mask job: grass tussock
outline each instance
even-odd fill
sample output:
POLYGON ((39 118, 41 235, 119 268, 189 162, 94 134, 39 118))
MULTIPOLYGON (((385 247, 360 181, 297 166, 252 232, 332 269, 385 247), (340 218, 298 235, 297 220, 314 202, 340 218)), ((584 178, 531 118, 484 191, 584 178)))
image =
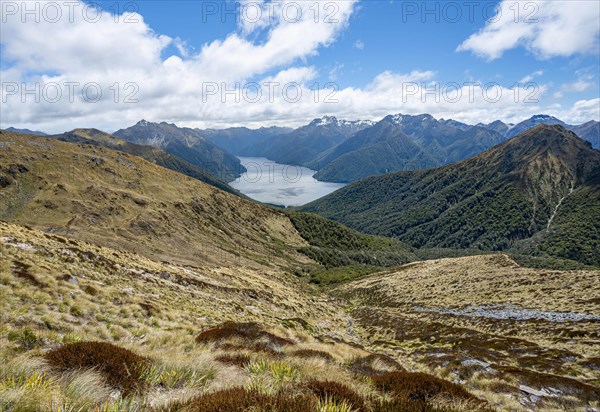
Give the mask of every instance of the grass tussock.
POLYGON ((299 349, 290 353, 290 355, 296 357, 306 359, 314 358, 318 358, 323 359, 327 361, 332 361, 334 360, 333 356, 329 353, 324 351, 312 349, 299 349))
POLYGON ((274 345, 281 346, 294 345, 293 341, 263 330, 258 324, 250 322, 250 323, 226 322, 216 327, 206 330, 200 333, 196 338, 197 343, 205 343, 218 342, 229 339, 235 338, 239 338, 250 342, 254 342, 262 340, 267 341, 274 345))
POLYGON ((224 354, 215 357, 215 360, 224 364, 229 365, 237 366, 243 368, 247 366, 251 361, 250 357, 248 355, 240 354, 224 354))
POLYGON ((365 410, 366 405, 364 399, 358 393, 348 386, 334 381, 322 381, 312 380, 306 383, 306 387, 316 396, 322 401, 332 402, 339 405, 344 404, 351 410, 365 410))
POLYGON ((200 396, 185 402, 177 402, 167 406, 155 410, 154 412, 242 412, 250 411, 261 412, 315 412, 317 409, 317 399, 313 396, 306 394, 301 394, 295 395, 288 393, 280 393, 272 395, 264 394, 256 391, 239 388, 232 388, 200 396))
POLYGON ((351 371, 359 375, 370 377, 380 376, 390 372, 405 371, 405 369, 396 361, 392 358, 388 356, 380 354, 371 354, 367 356, 355 359, 350 363, 349 368, 351 371))
POLYGON ((377 388, 398 398, 414 401, 427 402, 437 398, 455 401, 476 401, 478 399, 461 386, 425 373, 400 371, 398 372, 392 372, 377 376, 372 378, 374 384, 377 388))
POLYGON ((95 368, 106 380, 107 384, 120 390, 127 394, 135 392, 143 388, 145 382, 143 378, 144 372, 149 364, 149 360, 129 350, 104 342, 92 341, 66 344, 45 354, 44 358, 54 369, 62 372, 83 369, 95 368))

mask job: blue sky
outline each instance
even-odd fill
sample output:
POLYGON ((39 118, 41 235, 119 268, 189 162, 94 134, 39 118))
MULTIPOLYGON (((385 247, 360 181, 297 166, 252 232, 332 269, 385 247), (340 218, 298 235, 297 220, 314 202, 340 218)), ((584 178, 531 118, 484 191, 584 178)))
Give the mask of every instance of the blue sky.
POLYGON ((496 120, 517 121, 542 111, 575 123, 600 117, 599 58, 600 2, 545 1, 431 2, 386 1, 262 1, 222 2, 166 1, 82 3, 69 20, 64 9, 62 21, 44 21, 52 11, 47 2, 39 2, 40 21, 2 0, 1 64, 3 103, 1 127, 14 125, 58 130, 91 125, 110 130, 128 125, 142 118, 201 127, 254 126, 273 124, 300 125, 327 113, 344 118, 378 119, 388 113, 430 113, 437 117, 451 117, 471 123, 496 120), (255 100, 224 95, 222 91, 275 80, 282 87, 290 83, 300 85, 301 99, 294 101, 277 90, 272 99, 255 100), (85 101, 77 89, 73 101, 66 99, 65 81, 97 85, 103 96, 96 101, 85 101), (24 84, 43 87, 50 82, 58 84, 62 99, 23 97, 24 84), (335 102, 323 102, 322 92, 316 102, 309 89, 331 82, 336 83, 335 102), (475 84, 500 86, 501 100, 490 101, 475 84), (439 94, 452 84, 462 87, 462 97, 456 101, 439 94), (81 10, 93 10, 98 3, 102 7, 101 20, 86 19, 81 10), (465 97, 470 88, 475 97, 473 102, 465 97), (261 10, 261 21, 249 14, 261 10), (122 101, 132 92, 134 103, 122 101), (294 20, 295 13, 301 6, 302 17, 294 20), (118 95, 110 88, 117 83, 118 95), (524 101, 529 94, 536 101, 524 101))

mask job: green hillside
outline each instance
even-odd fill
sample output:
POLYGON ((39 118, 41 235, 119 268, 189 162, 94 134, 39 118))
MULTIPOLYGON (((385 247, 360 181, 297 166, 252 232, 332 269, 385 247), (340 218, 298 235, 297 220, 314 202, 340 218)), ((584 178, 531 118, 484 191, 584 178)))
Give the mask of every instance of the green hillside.
POLYGON ((302 210, 317 213, 367 233, 396 237, 416 248, 472 248, 484 250, 505 250, 547 228, 552 215, 557 211, 551 226, 556 232, 540 245, 546 253, 562 257, 570 256, 586 262, 592 261, 565 245, 565 238, 573 237, 570 243, 588 244, 588 237, 593 237, 595 232, 580 230, 571 221, 593 222, 600 204, 585 200, 598 193, 597 186, 591 185, 600 165, 600 152, 593 150, 589 144, 561 126, 539 126, 477 156, 461 162, 430 170, 390 174, 364 179, 305 206, 302 210))
POLYGON ((289 214, 291 222, 302 237, 308 242, 309 246, 302 247, 298 250, 324 266, 309 270, 312 283, 335 283, 342 280, 349 280, 387 267, 400 265, 418 259, 408 245, 394 239, 364 234, 348 228, 338 223, 313 214, 293 212, 289 214))

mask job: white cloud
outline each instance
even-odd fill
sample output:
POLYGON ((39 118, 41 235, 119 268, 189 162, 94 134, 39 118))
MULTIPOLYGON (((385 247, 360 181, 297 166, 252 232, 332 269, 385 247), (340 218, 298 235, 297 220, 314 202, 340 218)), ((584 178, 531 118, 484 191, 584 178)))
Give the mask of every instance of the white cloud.
MULTIPOLYGON (((110 132, 130 125, 143 118, 152 121, 168 121, 191 127, 226 127, 240 125, 254 127, 276 124, 296 127, 315 117, 330 113, 343 118, 380 118, 390 113, 430 113, 435 116, 475 123, 501 119, 506 121, 521 120, 526 116, 546 111, 543 103, 525 100, 533 91, 522 88, 497 87, 501 95, 497 100, 480 85, 472 84, 448 85, 438 82, 435 71, 415 71, 407 73, 383 72, 362 88, 313 90, 319 70, 307 63, 308 58, 334 42, 347 25, 354 8, 354 2, 340 1, 336 22, 314 22, 314 16, 307 11, 304 20, 294 23, 284 16, 254 23, 241 22, 237 32, 205 44, 195 52, 192 46, 155 32, 138 14, 115 16, 105 13, 97 23, 90 23, 77 14, 74 22, 62 21, 56 23, 22 24, 19 16, 1 25, 2 58, 15 63, 2 69, 2 115, 0 127, 17 126, 53 132, 60 132, 78 127, 96 127, 110 132), (35 96, 9 93, 8 84, 31 89, 37 84, 41 90, 52 91, 51 84, 63 85, 68 82, 78 82, 73 100, 69 101, 66 87, 62 87, 63 98, 53 103, 46 95, 36 102, 35 96), (82 99, 82 85, 96 83, 102 91, 102 97, 95 104, 82 99), (161 57, 170 45, 180 50, 179 55, 161 57), (136 23, 124 23, 124 18, 135 19, 136 23), (125 102, 127 96, 137 102, 125 102)), ((563 114, 577 118, 587 115, 598 117, 586 102, 578 102, 577 108, 567 109, 563 114)), ((541 98, 547 91, 543 84, 534 96, 541 98)), ((314 2, 297 2, 303 5, 314 5, 314 2)))
POLYGON ((530 82, 536 77, 542 76, 545 73, 541 70, 538 70, 525 76, 521 79, 520 78, 519 83, 528 83, 530 82))
POLYGON ((361 40, 357 40, 356 42, 355 40, 354 46, 353 44, 354 48, 355 48, 359 50, 363 50, 365 46, 364 42, 361 40))
POLYGON ((504 52, 517 47, 524 47, 531 51, 541 58, 548 58, 556 56, 568 56, 581 53, 598 53, 598 40, 600 13, 600 2, 582 0, 576 1, 552 0, 524 1, 504 0, 498 6, 498 13, 478 32, 472 35, 457 47, 457 51, 470 51, 489 60, 500 58, 504 52))
POLYGON ((572 83, 566 84, 562 86, 563 91, 576 92, 582 92, 590 89, 594 86, 594 82, 584 79, 578 79, 578 80, 572 83))
POLYGON ((593 99, 576 101, 571 107, 563 110, 549 111, 548 113, 571 124, 579 124, 594 120, 600 121, 600 98, 595 98, 593 99))

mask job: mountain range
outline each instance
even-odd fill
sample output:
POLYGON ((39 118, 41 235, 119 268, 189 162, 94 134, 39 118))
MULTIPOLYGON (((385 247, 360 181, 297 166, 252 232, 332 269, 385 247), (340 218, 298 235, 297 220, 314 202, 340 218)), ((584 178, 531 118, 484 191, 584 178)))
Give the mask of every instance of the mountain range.
POLYGON ((583 139, 590 141, 595 148, 600 148, 600 122, 592 121, 579 125, 569 125, 554 117, 546 115, 536 115, 517 124, 508 124, 499 120, 486 124, 471 125, 451 119, 436 119, 429 114, 415 115, 388 115, 378 122, 341 120, 331 116, 315 119, 308 124, 297 129, 265 128, 254 130, 239 128, 199 131, 211 142, 237 156, 265 157, 279 163, 305 166, 316 171, 315 178, 322 181, 347 183, 378 174, 435 167, 466 159, 505 141, 524 131, 541 124, 558 124, 574 132, 583 139))
POLYGON ((452 120, 436 119, 427 114, 414 116, 398 114, 388 116, 372 126, 357 133, 341 143, 323 152, 306 165, 318 171, 315 177, 319 180, 346 183, 355 181, 373 175, 406 170, 416 170, 449 164, 475 155, 540 124, 559 124, 572 131, 592 143, 594 147, 600 148, 600 123, 593 121, 577 126, 568 125, 556 118, 544 115, 537 115, 516 125, 506 124, 500 121, 472 126, 452 120))
MULTIPOLYGON (((235 156, 264 157, 279 163, 304 166, 316 170, 315 178, 322 181, 347 183, 378 174, 435 167, 466 159, 488 149, 540 124, 560 125, 592 143, 593 148, 600 148, 600 122, 592 121, 578 125, 570 125, 552 116, 540 114, 516 124, 505 123, 499 120, 487 124, 481 123, 471 125, 451 119, 436 119, 429 114, 415 115, 396 114, 387 116, 378 122, 341 120, 329 115, 315 119, 306 125, 295 129, 283 127, 264 127, 257 129, 238 127, 219 129, 198 129, 184 128, 164 122, 154 123, 143 120, 131 127, 115 131, 114 136, 135 144, 157 147, 199 168, 225 182, 230 182, 246 171, 235 156)), ((23 129, 29 134, 44 134, 23 129)))
POLYGON ((162 149, 216 176, 227 183, 233 180, 246 171, 235 156, 216 146, 203 137, 202 133, 199 129, 184 128, 164 122, 155 123, 142 120, 127 129, 121 129, 113 133, 114 136, 135 144, 154 146, 162 149))
POLYGON ((315 119, 308 124, 283 135, 273 136, 260 143, 256 149, 262 156, 283 164, 309 166, 316 156, 324 151, 341 143, 354 134, 373 125, 371 121, 352 121, 340 120, 332 116, 326 116, 319 119, 315 119))
POLYGON ((563 236, 553 235, 552 247, 545 236, 535 248, 559 257, 596 265, 600 264, 598 256, 600 225, 599 181, 600 177, 600 152, 561 125, 538 125, 480 154, 463 161, 432 169, 394 173, 371 177, 349 185, 327 196, 304 206, 301 210, 320 214, 363 232, 398 238, 417 248, 444 248, 494 250, 507 250, 541 232, 560 232, 563 236), (569 231, 560 225, 566 225, 573 229, 573 223, 582 227, 569 231))

